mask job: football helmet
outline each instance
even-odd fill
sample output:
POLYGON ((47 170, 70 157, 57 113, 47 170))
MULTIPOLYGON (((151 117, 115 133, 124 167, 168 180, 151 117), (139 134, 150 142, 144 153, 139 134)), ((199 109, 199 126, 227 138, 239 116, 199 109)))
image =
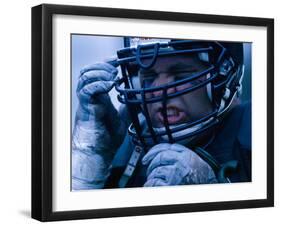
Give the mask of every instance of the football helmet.
POLYGON ((216 125, 231 105, 235 97, 241 92, 242 88, 241 82, 244 74, 243 55, 243 43, 191 40, 183 40, 145 39, 144 43, 137 42, 137 38, 133 38, 135 44, 120 50, 116 53, 118 57, 117 61, 121 68, 122 76, 115 84, 115 88, 118 93, 118 100, 126 106, 132 122, 128 130, 134 141, 143 147, 150 147, 156 144, 164 142, 174 143, 188 140, 193 138, 216 125), (207 69, 197 72, 178 80, 157 86, 146 86, 140 82, 139 75, 139 70, 152 68, 158 58, 164 56, 187 55, 190 54, 195 55, 203 64, 208 65, 207 69), (167 101, 185 94, 193 92, 205 86, 212 105, 212 111, 200 118, 193 121, 189 121, 185 123, 170 125, 167 118, 167 101), (164 120, 163 127, 157 128, 153 125, 151 118, 148 112, 148 105, 156 102, 161 103, 163 110, 162 112, 164 120), (168 93, 168 89, 184 85, 189 84, 186 88, 172 93, 168 93), (147 97, 147 93, 157 92, 161 90, 161 95, 155 96, 147 97), (207 78, 200 82, 192 83, 203 75, 207 78))

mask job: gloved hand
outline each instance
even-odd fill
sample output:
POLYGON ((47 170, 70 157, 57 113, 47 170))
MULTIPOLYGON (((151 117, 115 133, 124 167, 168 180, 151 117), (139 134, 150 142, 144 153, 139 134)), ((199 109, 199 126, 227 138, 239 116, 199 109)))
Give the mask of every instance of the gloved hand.
POLYGON ((125 126, 120 117, 118 112, 112 103, 108 94, 112 87, 114 82, 113 81, 118 72, 116 68, 108 63, 99 63, 89 66, 88 66, 81 70, 76 92, 79 100, 79 106, 76 113, 75 125, 73 133, 72 146, 73 151, 72 160, 73 189, 87 189, 91 187, 102 187, 105 180, 108 175, 108 169, 111 162, 116 151, 122 142, 126 131, 125 126))
POLYGON ((142 162, 144 165, 148 165, 147 172, 147 180, 144 186, 165 186, 172 185, 195 184, 204 184, 215 183, 217 182, 216 177, 211 167, 205 162, 195 153, 191 150, 182 145, 178 144, 161 143, 161 144, 156 145, 149 150, 147 154, 143 157, 142 162))

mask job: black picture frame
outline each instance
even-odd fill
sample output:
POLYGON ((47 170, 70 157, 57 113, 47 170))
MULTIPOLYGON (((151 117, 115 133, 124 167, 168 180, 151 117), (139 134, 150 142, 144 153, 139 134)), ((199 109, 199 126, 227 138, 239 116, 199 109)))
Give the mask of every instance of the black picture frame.
POLYGON ((111 8, 106 8, 75 6, 57 5, 43 4, 32 8, 32 218, 42 221, 71 220, 76 219, 115 217, 143 215, 200 211, 221 210, 248 208, 267 207, 274 206, 274 19, 260 18, 198 14, 152 11, 111 8), (52 19, 54 14, 90 16, 118 18, 158 20, 218 24, 229 25, 239 25, 263 27, 267 28, 267 141, 267 195, 266 199, 251 200, 184 204, 175 204, 155 206, 132 207, 126 208, 114 208, 87 210, 78 210, 54 212, 52 209, 53 198, 52 193, 52 146, 53 142, 52 137, 52 126, 53 120, 52 113, 53 107, 52 59, 52 19))

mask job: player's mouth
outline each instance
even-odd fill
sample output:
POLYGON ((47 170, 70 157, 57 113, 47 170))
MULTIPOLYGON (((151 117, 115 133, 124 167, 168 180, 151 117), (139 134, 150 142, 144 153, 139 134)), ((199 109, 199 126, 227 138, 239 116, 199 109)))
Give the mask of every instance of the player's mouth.
MULTIPOLYGON (((176 124, 184 122, 186 117, 186 113, 178 108, 174 106, 167 106, 167 110, 166 111, 168 124, 173 125, 171 124, 176 124)), ((165 120, 164 119, 164 115, 163 108, 161 108, 157 111, 156 115, 160 122, 164 125, 165 120)))

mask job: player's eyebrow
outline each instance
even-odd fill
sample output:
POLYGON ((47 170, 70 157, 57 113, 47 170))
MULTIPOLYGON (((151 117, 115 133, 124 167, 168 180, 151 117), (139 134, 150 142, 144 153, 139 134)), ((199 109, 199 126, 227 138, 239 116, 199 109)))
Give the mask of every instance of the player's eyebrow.
MULTIPOLYGON (((193 65, 181 62, 174 64, 168 67, 168 69, 164 72, 167 73, 172 73, 170 74, 177 72, 194 72, 198 71, 198 68, 193 65)), ((139 72, 140 72, 140 74, 145 76, 146 75, 156 75, 160 73, 164 73, 161 71, 157 71, 151 68, 149 69, 143 69, 141 68, 139 72)))
POLYGON ((180 71, 187 72, 194 72, 198 71, 198 68, 196 66, 189 64, 181 62, 174 64, 169 67, 167 71, 167 72, 171 73, 176 72, 182 72, 180 71))
POLYGON ((140 74, 144 75, 153 74, 157 74, 155 70, 153 69, 145 69, 141 68, 139 71, 140 74))

